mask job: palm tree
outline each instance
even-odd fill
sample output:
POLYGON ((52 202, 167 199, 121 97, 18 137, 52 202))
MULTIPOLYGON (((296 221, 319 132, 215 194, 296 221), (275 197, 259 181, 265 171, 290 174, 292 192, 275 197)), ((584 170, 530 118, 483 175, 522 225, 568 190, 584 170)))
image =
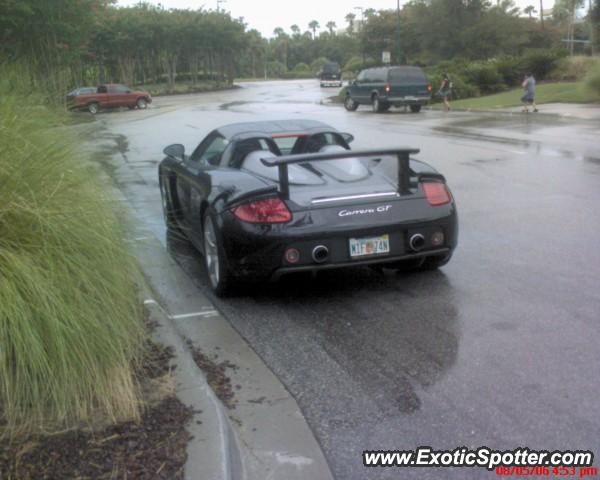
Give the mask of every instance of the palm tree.
POLYGON ((330 35, 333 36, 334 34, 334 29, 336 28, 336 24, 334 21, 330 21, 328 22, 327 22, 326 26, 329 30, 330 35))
POLYGON ((300 27, 296 24, 295 24, 290 27, 290 28, 292 32, 295 37, 300 35, 300 27))
POLYGON ((531 5, 528 6, 523 9, 524 14, 525 13, 528 14, 528 15, 531 20, 532 16, 532 12, 533 14, 535 12, 535 8, 531 5))
POLYGON ((313 40, 316 36, 316 29, 320 28, 319 22, 315 20, 312 20, 308 25, 308 27, 312 30, 313 34, 313 40))
POLYGON ((354 31, 354 23, 356 16, 356 15, 352 13, 348 13, 345 17, 345 19, 348 23, 348 25, 347 30, 349 34, 352 34, 354 31))
POLYGON ((376 10, 373 8, 368 8, 364 10, 364 16, 367 18, 375 15, 376 14, 376 10))

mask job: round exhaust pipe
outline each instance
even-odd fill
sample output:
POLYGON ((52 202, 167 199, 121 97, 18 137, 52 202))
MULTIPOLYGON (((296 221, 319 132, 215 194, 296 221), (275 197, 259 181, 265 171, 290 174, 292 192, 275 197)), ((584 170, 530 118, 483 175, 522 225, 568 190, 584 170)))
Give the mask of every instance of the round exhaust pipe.
POLYGON ((420 251, 424 248, 425 244, 425 239, 423 235, 418 233, 413 235, 412 235, 409 240, 409 245, 412 250, 416 252, 420 251))
POLYGON ((323 245, 317 245, 312 251, 312 256, 313 260, 317 263, 321 263, 326 262, 329 256, 329 251, 327 247, 323 245))

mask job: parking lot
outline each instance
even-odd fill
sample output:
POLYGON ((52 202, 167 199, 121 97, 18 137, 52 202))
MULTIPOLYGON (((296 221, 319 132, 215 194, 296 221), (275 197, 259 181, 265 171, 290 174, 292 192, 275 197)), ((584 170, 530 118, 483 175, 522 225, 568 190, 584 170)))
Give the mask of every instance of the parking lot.
MULTIPOLYGON (((239 89, 208 94, 157 98, 148 110, 101 113, 95 119, 98 140, 111 157, 103 164, 136 212, 135 223, 157 236, 200 291, 204 293, 293 395, 317 438, 337 479, 391 478, 441 478, 438 469, 365 469, 362 465, 362 450, 409 450, 425 444, 437 449, 486 446, 496 449, 600 450, 600 388, 597 369, 600 365, 600 215, 600 176, 599 121, 556 115, 539 114, 424 111, 416 115, 397 110, 377 115, 364 106, 354 113, 326 101, 335 89, 320 89, 317 80, 246 83, 239 89), (460 230, 458 247, 451 262, 438 271, 406 274, 365 268, 286 277, 277 283, 256 285, 232 298, 220 299, 210 295, 201 257, 187 242, 166 233, 161 211, 156 168, 166 144, 183 143, 189 153, 211 129, 232 122, 285 118, 319 119, 355 136, 354 148, 411 146, 422 149, 416 157, 429 163, 445 175, 458 205, 460 230)), ((493 474, 480 470, 444 470, 444 478, 490 478, 493 474)))

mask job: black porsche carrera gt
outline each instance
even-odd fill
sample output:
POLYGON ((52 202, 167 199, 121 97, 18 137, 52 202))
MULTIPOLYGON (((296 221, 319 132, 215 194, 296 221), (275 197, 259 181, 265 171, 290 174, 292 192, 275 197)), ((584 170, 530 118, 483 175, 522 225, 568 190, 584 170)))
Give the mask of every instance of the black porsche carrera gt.
POLYGON ((456 206, 443 176, 426 163, 409 158, 419 150, 410 148, 352 151, 348 145, 354 137, 321 122, 305 120, 285 120, 231 124, 214 130, 187 156, 181 144, 170 145, 163 150, 166 156, 159 166, 159 181, 165 218, 168 227, 180 229, 204 255, 211 286, 217 294, 224 294, 238 279, 260 280, 277 279, 281 274, 372 264, 390 268, 399 268, 409 263, 412 267, 430 269, 444 265, 449 261, 457 242, 458 228, 456 206))

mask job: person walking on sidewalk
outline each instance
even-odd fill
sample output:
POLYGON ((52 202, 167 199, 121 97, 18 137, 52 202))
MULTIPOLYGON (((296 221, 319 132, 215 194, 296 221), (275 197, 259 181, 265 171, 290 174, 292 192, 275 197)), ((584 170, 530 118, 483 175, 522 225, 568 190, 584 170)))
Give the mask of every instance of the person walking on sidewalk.
POLYGON ((523 104, 523 112, 528 114, 530 104, 533 108, 533 112, 539 112, 535 103, 535 93, 536 83, 533 74, 529 73, 525 77, 522 84, 523 89, 524 88, 525 92, 521 100, 523 104))
POLYGON ((452 86, 452 82, 451 82, 447 73, 444 73, 442 82, 439 90, 437 93, 438 96, 442 97, 444 104, 445 111, 450 111, 450 106, 449 99, 451 95, 452 86))

